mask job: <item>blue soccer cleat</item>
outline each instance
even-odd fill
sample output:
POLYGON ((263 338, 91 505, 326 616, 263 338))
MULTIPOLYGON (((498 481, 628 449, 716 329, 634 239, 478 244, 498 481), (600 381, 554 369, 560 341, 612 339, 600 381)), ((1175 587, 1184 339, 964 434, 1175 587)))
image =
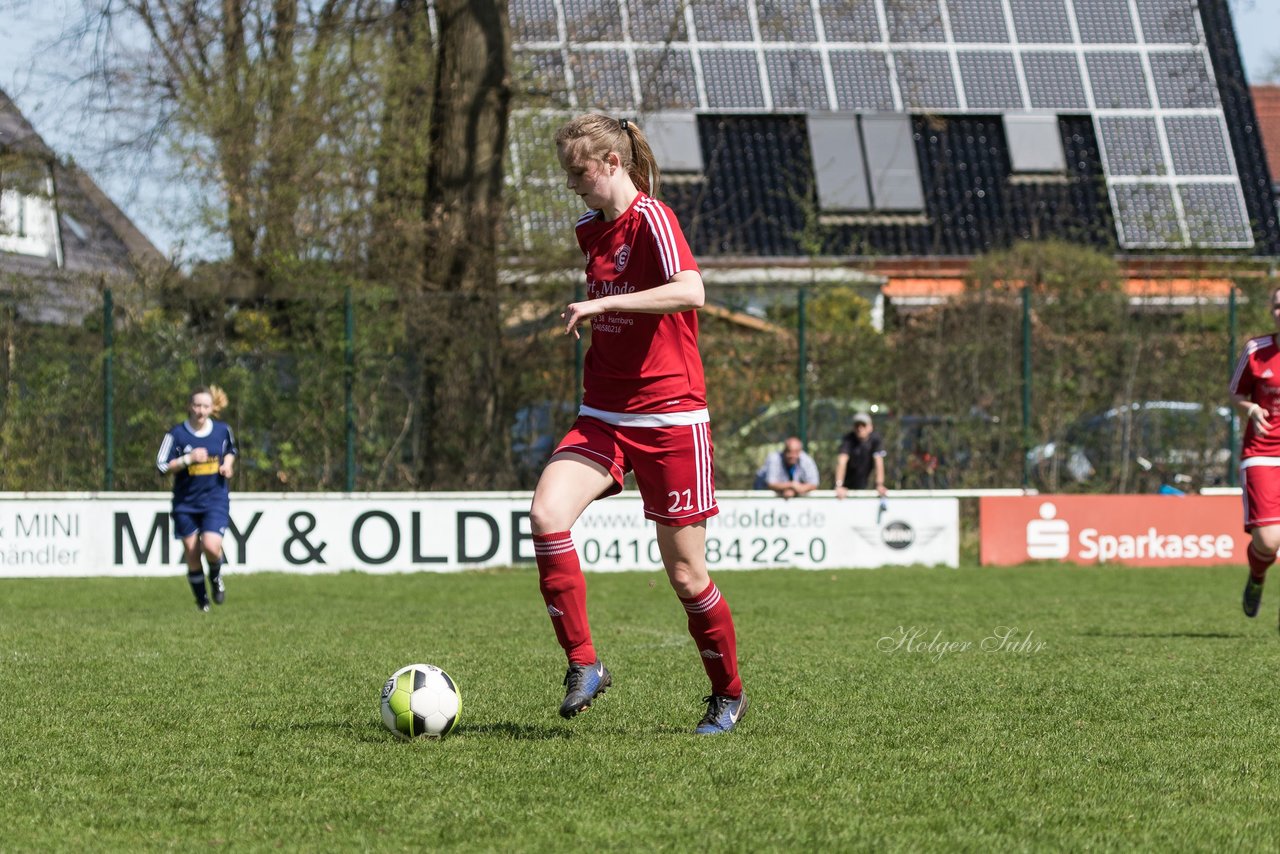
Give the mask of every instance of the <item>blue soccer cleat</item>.
POLYGON ((1251 574, 1246 583, 1244 590, 1242 603, 1244 614, 1251 618, 1256 616, 1259 610, 1263 587, 1263 583, 1254 580, 1251 574))
POLYGON ((695 730, 695 734, 715 734, 732 731, 744 715, 748 707, 747 697, 744 693, 736 699, 721 695, 711 695, 703 699, 708 703, 708 710, 695 730))
POLYGON ((611 675, 598 658, 593 664, 569 664, 563 683, 566 687, 566 695, 558 713, 567 720, 590 707, 594 698, 603 693, 612 684, 611 675))

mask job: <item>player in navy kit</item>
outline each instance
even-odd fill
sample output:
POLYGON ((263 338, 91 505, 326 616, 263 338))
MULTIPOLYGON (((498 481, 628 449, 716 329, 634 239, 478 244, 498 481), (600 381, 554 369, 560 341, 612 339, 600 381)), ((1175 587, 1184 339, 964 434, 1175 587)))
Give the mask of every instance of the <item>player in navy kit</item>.
POLYGON ((565 334, 577 336, 580 324, 591 323, 591 344, 584 363, 584 398, 578 419, 556 449, 537 483, 531 509, 531 524, 542 595, 558 639, 569 662, 560 714, 568 719, 587 708, 613 681, 593 646, 586 610, 585 581, 569 529, 593 500, 620 492, 625 474, 633 470, 646 517, 656 523, 657 542, 668 577, 687 614, 688 626, 711 684, 707 710, 695 731, 703 735, 732 731, 748 707, 738 672, 735 629, 728 605, 709 576, 705 561, 705 520, 716 514, 711 439, 703 369, 697 342, 697 310, 704 302, 703 280, 674 213, 655 198, 659 172, 647 140, 635 124, 601 115, 585 115, 568 122, 556 135, 557 152, 569 186, 588 207, 576 225, 577 242, 585 257, 587 299, 569 304, 562 314, 565 334))
POLYGON ((221 605, 225 599, 225 587, 222 575, 224 560, 222 541, 230 522, 228 480, 233 476, 237 447, 230 426, 213 418, 227 403, 226 395, 216 387, 198 387, 189 396, 188 419, 166 432, 156 458, 156 465, 161 474, 174 474, 172 513, 175 537, 183 542, 189 582, 199 610, 209 612, 209 601, 202 555, 209 561, 209 580, 214 602, 221 605))

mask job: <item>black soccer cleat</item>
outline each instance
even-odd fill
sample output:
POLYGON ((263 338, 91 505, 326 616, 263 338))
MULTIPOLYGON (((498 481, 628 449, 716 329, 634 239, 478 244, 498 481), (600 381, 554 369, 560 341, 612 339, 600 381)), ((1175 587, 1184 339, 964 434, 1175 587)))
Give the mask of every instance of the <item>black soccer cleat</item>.
POLYGON ((1244 590, 1242 601, 1243 611, 1246 616, 1252 618, 1256 616, 1259 611, 1263 588, 1263 583, 1254 580, 1251 574, 1247 580, 1244 590))
POLYGON ((559 709, 559 714, 566 719, 570 719, 591 706, 594 698, 603 693, 612 684, 611 675, 598 658, 593 664, 570 664, 563 681, 566 688, 566 696, 559 709))
POLYGON ((713 694, 703 699, 709 705, 706 713, 696 728, 694 733, 702 735, 732 732, 747 710, 748 702, 745 693, 736 698, 713 694))
POLYGON ((208 613, 210 610, 210 604, 207 598, 196 599, 196 606, 201 612, 208 613))
POLYGON ((224 603, 225 599, 225 587, 220 574, 210 577, 210 584, 212 591, 212 599, 215 604, 220 605, 224 603))

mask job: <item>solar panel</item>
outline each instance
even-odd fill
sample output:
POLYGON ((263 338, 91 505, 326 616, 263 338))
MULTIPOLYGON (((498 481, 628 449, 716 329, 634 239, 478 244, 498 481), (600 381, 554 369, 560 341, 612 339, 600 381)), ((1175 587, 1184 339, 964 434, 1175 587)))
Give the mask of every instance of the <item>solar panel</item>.
POLYGON ((1113 206, 1122 244, 1129 247, 1163 248, 1181 246, 1185 243, 1174 202, 1172 187, 1165 183, 1134 183, 1130 184, 1115 184, 1111 187, 1115 202, 1113 206))
POLYGON ((893 0, 884 6, 890 41, 905 43, 934 42, 944 42, 945 38, 941 12, 937 0, 893 0))
POLYGON ((1144 109, 1152 107, 1140 54, 1112 50, 1086 53, 1086 63, 1090 78, 1095 105, 1099 109, 1144 109))
POLYGON ((589 108, 630 109, 635 103, 626 51, 618 49, 599 50, 575 50, 570 53, 570 65, 574 75, 575 87, 579 104, 589 108))
POLYGON ((1163 120, 1170 149, 1174 172, 1179 175, 1214 175, 1229 176, 1234 174, 1231 157, 1224 134, 1225 127, 1217 116, 1165 116, 1163 120))
POLYGON ((699 2, 691 4, 697 38, 702 41, 719 42, 735 41, 750 42, 753 38, 749 19, 742 4, 733 0, 699 0, 699 2))
POLYGON ((901 95, 904 104, 908 109, 929 110, 956 109, 959 104, 948 53, 944 51, 905 50, 894 52, 894 58, 901 95))
POLYGON ((627 13, 631 38, 638 42, 650 42, 662 44, 673 42, 683 42, 688 40, 688 35, 682 0, 623 0, 627 13))
POLYGON ((823 25, 827 42, 837 42, 874 43, 882 40, 875 0, 830 0, 821 4, 820 15, 823 25))
POLYGON ((812 8, 808 0, 756 0, 758 23, 761 39, 767 42, 815 42, 817 35, 812 8))
POLYGON ((805 50, 773 50, 765 53, 766 65, 775 109, 828 110, 829 103, 820 57, 817 51, 805 50))
POLYGON ((996 43, 1009 41, 1001 0, 948 0, 948 10, 953 37, 957 43, 996 43))
POLYGON ((1114 176, 1158 176, 1166 173, 1165 162, 1161 150, 1156 119, 1152 117, 1127 117, 1105 116, 1097 119, 1108 173, 1114 176))
POLYGON ((831 50, 829 56, 837 99, 836 109, 847 111, 889 111, 894 109, 894 101, 886 55, 879 51, 851 50, 831 50))
POLYGON ((765 105, 755 50, 744 50, 711 49, 702 51, 701 55, 708 106, 714 109, 763 109, 765 105))
POLYGON ((554 0, 510 0, 508 7, 508 17, 512 30, 512 39, 514 44, 524 44, 532 42, 554 42, 559 40, 558 19, 554 0))
POLYGON ((1151 44, 1163 43, 1191 45, 1200 44, 1200 36, 1195 20, 1195 9, 1188 0, 1136 0, 1135 4, 1137 9, 1144 40, 1151 44))
POLYGON ((970 109, 1020 109, 1024 106, 1012 53, 991 51, 965 51, 958 54, 958 62, 965 91, 967 104, 970 109))
POLYGON ((565 81, 563 54, 560 50, 518 50, 513 53, 516 82, 522 92, 534 102, 551 107, 570 107, 569 91, 565 81))
POLYGON ((1210 79, 1203 54, 1199 51, 1151 52, 1150 61, 1153 80, 1162 109, 1209 108, 1217 107, 1215 90, 1210 79))
POLYGON ((1247 219, 1238 185, 1226 183, 1189 183, 1180 185, 1179 191, 1185 212, 1189 240, 1195 245, 1225 247, 1249 247, 1253 245, 1252 233, 1247 219))
POLYGON ((1088 108, 1088 100, 1080 73, 1078 58, 1074 52, 1056 51, 1022 51, 1022 61, 1032 108, 1042 110, 1084 110, 1088 108))
POLYGON ((1131 43, 1137 40, 1129 8, 1129 0, 1073 0, 1076 19, 1081 41, 1086 44, 1093 43, 1106 44, 1131 43))
POLYGON ((620 114, 674 111, 692 114, 773 111, 792 113, 913 113, 1089 116, 1123 247, 1183 246, 1202 239, 1215 246, 1242 246, 1250 239, 1241 201, 1244 196, 1196 0, 509 0, 517 89, 539 107, 606 110, 620 114))
POLYGON ((565 23, 569 41, 578 43, 598 41, 615 42, 623 38, 620 9, 617 0, 562 0, 564 5, 565 23))
POLYGON ((641 106, 644 111, 679 109, 696 109, 699 104, 696 80, 691 54, 687 48, 662 49, 636 48, 635 56, 642 96, 641 106))
POLYGON ((1018 40, 1023 43, 1071 43, 1073 39, 1070 22, 1063 0, 1009 0, 1010 7, 1018 40))

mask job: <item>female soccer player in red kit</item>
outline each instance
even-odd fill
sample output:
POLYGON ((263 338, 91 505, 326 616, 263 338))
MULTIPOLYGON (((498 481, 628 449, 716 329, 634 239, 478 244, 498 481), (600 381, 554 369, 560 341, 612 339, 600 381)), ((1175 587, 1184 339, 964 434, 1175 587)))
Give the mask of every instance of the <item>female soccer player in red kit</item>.
POLYGON ((569 719, 588 707, 613 681, 593 646, 586 610, 585 581, 569 529, 593 500, 620 492, 626 472, 634 471, 646 518, 655 522, 659 549, 669 580, 688 615, 688 626, 712 686, 707 711, 695 730, 702 735, 732 731, 748 707, 738 672, 734 623, 728 606, 709 576, 705 562, 705 520, 719 513, 714 494, 712 450, 703 368, 699 353, 697 309, 705 302, 703 280, 673 211, 653 197, 660 175, 647 139, 635 124, 601 115, 583 115, 565 124, 556 135, 557 154, 569 186, 589 208, 576 223, 577 242, 585 257, 587 299, 569 304, 562 314, 565 335, 579 336, 578 326, 590 321, 592 336, 584 367, 584 397, 579 416, 552 456, 538 482, 531 506, 531 523, 541 591, 557 637, 569 660, 560 715, 569 719))
MULTIPOLYGON (((1241 475, 1245 530, 1251 534, 1251 542, 1247 549, 1249 576, 1244 590, 1243 607, 1246 616, 1255 617, 1259 609, 1265 575, 1280 549, 1280 339, 1280 335, 1271 334, 1253 338, 1246 343, 1229 387, 1233 403, 1243 414, 1247 423, 1242 440, 1241 475)), ((1275 288, 1270 295, 1270 311, 1276 327, 1280 331, 1280 288, 1275 288)))

